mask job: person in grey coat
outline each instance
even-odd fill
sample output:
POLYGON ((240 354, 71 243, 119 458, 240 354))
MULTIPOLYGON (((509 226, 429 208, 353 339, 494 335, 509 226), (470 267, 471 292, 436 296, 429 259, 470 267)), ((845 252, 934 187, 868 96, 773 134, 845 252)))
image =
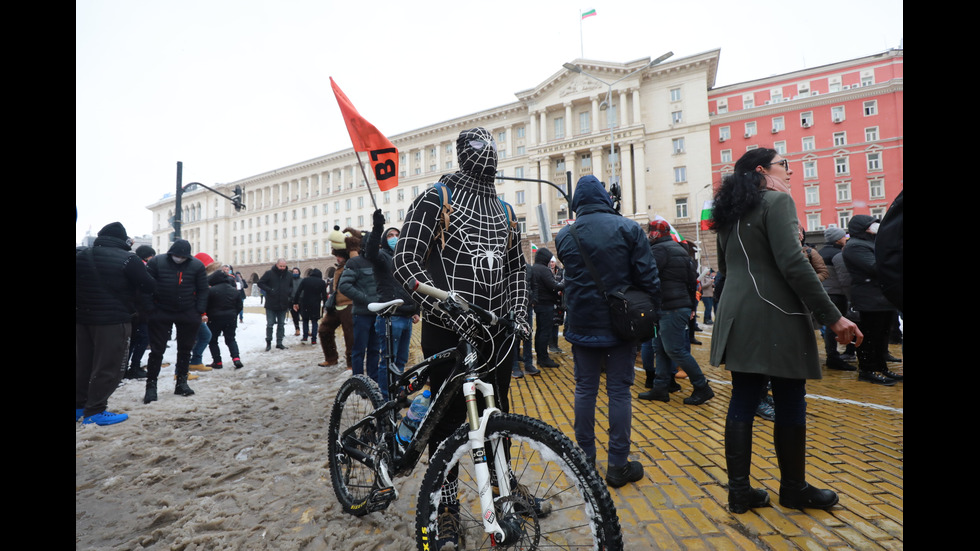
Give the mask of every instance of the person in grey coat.
POLYGON ((811 316, 832 329, 842 344, 863 337, 859 329, 834 306, 806 257, 801 254, 796 209, 788 188, 792 173, 788 162, 774 149, 760 148, 747 152, 736 162, 733 173, 725 177, 712 205, 713 228, 717 234, 719 273, 725 275, 724 299, 720 302, 712 336, 710 364, 732 371, 732 393, 725 425, 725 451, 729 482, 729 507, 734 514, 769 505, 770 497, 764 489, 751 488, 749 478, 752 453, 752 424, 762 392, 771 379, 775 411, 774 442, 780 473, 779 502, 784 508, 831 508, 839 501, 835 491, 810 487, 805 478, 806 434, 805 379, 819 379, 822 374, 811 316))

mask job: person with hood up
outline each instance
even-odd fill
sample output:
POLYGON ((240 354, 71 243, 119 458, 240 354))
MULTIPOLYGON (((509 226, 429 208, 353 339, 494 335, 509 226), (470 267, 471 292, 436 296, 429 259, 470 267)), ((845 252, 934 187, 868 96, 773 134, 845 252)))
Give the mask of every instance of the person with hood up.
MULTIPOLYGON (((129 379, 142 379, 146 377, 146 371, 142 366, 143 357, 149 345, 148 328, 147 324, 149 312, 152 308, 150 303, 151 295, 144 295, 137 305, 137 316, 133 323, 132 336, 130 343, 128 359, 128 366, 124 378, 129 379)), ((156 253, 154 249, 147 245, 138 246, 135 252, 145 265, 156 253)))
MULTIPOLYGON (((394 261, 396 281, 405 288, 413 288, 416 281, 452 292, 503 319, 514 311, 521 333, 527 334, 527 286, 520 231, 508 223, 508 216, 494 186, 497 169, 497 149, 492 134, 483 127, 462 131, 455 142, 459 171, 442 176, 440 180, 451 192, 451 213, 447 229, 442 227, 443 202, 438 189, 431 187, 413 202, 396 243, 394 261)), ((510 383, 514 338, 501 325, 486 329, 468 312, 450 314, 439 308, 437 299, 413 291, 423 313, 421 340, 423 354, 427 356, 457 346, 461 337, 476 345, 484 344, 493 347, 489 354, 490 379, 502 411, 509 412, 508 388, 510 383)), ((449 489, 443 492, 438 524, 435 549, 458 540, 458 532, 449 528, 459 524, 459 497, 449 489)), ((465 406, 461 394, 453 397, 442 422, 435 428, 429 443, 430 457, 442 440, 451 435, 465 419, 465 406)), ((449 375, 448 370, 432 370, 429 375, 430 386, 437 389, 449 375)))
POLYGON ((632 416, 631 389, 635 375, 636 343, 621 340, 613 333, 610 310, 584 260, 586 254, 595 266, 601 266, 602 285, 608 290, 617 289, 629 284, 652 295, 659 310, 661 290, 658 268, 643 230, 637 223, 622 216, 616 211, 609 193, 596 177, 589 175, 579 179, 571 203, 576 219, 574 228, 584 250, 580 250, 569 226, 564 228, 556 236, 557 257, 564 266, 565 296, 567 314, 564 337, 572 346, 575 382, 574 407, 574 430, 577 443, 594 464, 596 456, 595 429, 596 407, 601 372, 605 370, 609 412, 609 448, 606 481, 610 486, 620 487, 643 478, 643 466, 637 461, 629 461, 632 416))
POLYGON ((130 251, 131 243, 122 224, 114 221, 100 230, 92 246, 76 252, 75 286, 76 346, 76 421, 103 426, 126 421, 128 414, 108 412, 108 400, 121 381, 129 347, 129 340, 141 297, 154 292, 157 283, 148 275, 145 265, 139 257, 130 251))
POLYGON ((302 337, 301 342, 305 343, 309 337, 311 345, 317 345, 317 331, 322 305, 327 298, 327 286, 319 269, 313 268, 308 276, 301 281, 293 299, 293 311, 299 314, 302 319, 302 337))
POLYGON ((236 370, 243 367, 236 338, 237 322, 238 313, 243 310, 243 302, 240 291, 235 287, 235 278, 222 270, 218 270, 210 274, 208 281, 210 286, 207 311, 208 315, 207 324, 211 332, 209 347, 213 362, 212 367, 220 370, 223 366, 218 340, 220 336, 224 334, 224 340, 236 370))
POLYGON ((559 300, 559 294, 564 288, 564 281, 557 281, 554 273, 549 265, 554 256, 551 251, 541 246, 534 255, 534 263, 531 269, 534 293, 532 298, 535 321, 534 348, 536 354, 538 367, 558 367, 559 364, 552 359, 549 354, 549 344, 554 328, 555 308, 559 300))
POLYGON ((903 376, 890 371, 887 365, 889 334, 891 323, 897 308, 887 299, 882 291, 876 266, 875 243, 879 220, 868 215, 854 215, 848 223, 849 239, 841 254, 851 279, 851 308, 859 313, 858 325, 864 335, 863 343, 857 347, 858 371, 859 380, 892 387, 896 382, 903 380, 903 376))
MULTIPOLYGON (((384 229, 385 217, 379 208, 373 215, 373 226, 365 248, 365 258, 372 264, 379 303, 401 298, 403 303, 390 318, 393 346, 393 363, 395 371, 402 373, 408 361, 412 329, 412 325, 420 320, 418 304, 414 300, 411 294, 394 279, 394 252, 400 232, 400 228, 394 227, 384 229)), ((379 364, 378 377, 377 381, 384 396, 388 396, 388 378, 385 372, 387 366, 379 364)), ((381 354, 384 355, 386 328, 384 320, 380 315, 376 322, 376 332, 382 340, 381 354)))
MULTIPOLYGON (((291 270, 291 284, 292 290, 290 296, 293 300, 298 291, 302 278, 300 267, 293 267, 291 270)), ((290 306, 289 313, 293 321, 295 332, 295 336, 300 336, 301 332, 300 328, 301 324, 301 315, 299 311, 290 306)))
POLYGON ((176 382, 175 395, 191 396, 195 393, 187 384, 190 359, 202 320, 206 313, 209 288, 204 264, 192 256, 190 243, 183 239, 177 239, 166 254, 153 257, 147 264, 147 272, 158 282, 153 298, 154 310, 148 323, 150 343, 144 404, 157 400, 157 380, 171 329, 176 327, 177 355, 175 365, 176 382))

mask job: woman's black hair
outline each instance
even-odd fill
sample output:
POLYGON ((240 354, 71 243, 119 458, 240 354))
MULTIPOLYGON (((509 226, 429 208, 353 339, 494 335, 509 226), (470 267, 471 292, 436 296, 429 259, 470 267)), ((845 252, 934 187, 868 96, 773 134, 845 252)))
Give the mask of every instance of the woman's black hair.
POLYGON ((773 149, 763 148, 757 148, 747 152, 736 162, 733 173, 726 176, 714 198, 712 209, 712 228, 716 231, 723 231, 733 226, 743 214, 751 210, 760 203, 764 180, 762 175, 755 170, 757 166, 769 167, 773 158, 779 153, 773 149))

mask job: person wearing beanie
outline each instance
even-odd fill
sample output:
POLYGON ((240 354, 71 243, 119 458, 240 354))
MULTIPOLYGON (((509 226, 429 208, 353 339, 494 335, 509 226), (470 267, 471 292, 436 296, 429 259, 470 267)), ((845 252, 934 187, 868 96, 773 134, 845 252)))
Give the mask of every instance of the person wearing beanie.
POLYGON ((99 233, 92 246, 76 252, 75 286, 76 336, 76 423, 80 420, 85 424, 110 425, 125 421, 129 416, 124 413, 113 413, 108 410, 108 400, 119 384, 123 375, 119 361, 126 358, 129 342, 141 295, 153 294, 157 284, 149 275, 143 262, 131 251, 125 229, 121 223, 115 222, 104 227, 99 233))
POLYGON ((146 388, 143 402, 147 404, 157 400, 157 381, 171 330, 176 327, 177 355, 175 365, 175 395, 190 396, 195 393, 187 384, 191 356, 207 306, 209 287, 204 263, 191 255, 190 242, 178 238, 166 254, 153 257, 147 264, 147 272, 158 282, 153 298, 154 309, 149 321, 150 353, 148 358, 146 388))
MULTIPOLYGON (((846 241, 846 233, 841 227, 830 227, 824 231, 825 245, 817 252, 823 260, 828 272, 828 277, 821 282, 830 299, 840 312, 846 312, 848 308, 848 300, 847 296, 850 292, 850 276, 843 262, 842 252, 846 241)), ((823 333, 826 358, 826 365, 828 369, 847 371, 856 371, 856 367, 844 360, 838 350, 836 334, 825 324, 823 333)), ((853 348, 853 344, 849 344, 848 348, 853 348)))
POLYGON ((858 326, 864 334, 864 342, 857 347, 859 380, 886 386, 892 386, 903 379, 903 375, 892 372, 887 366, 889 331, 896 308, 885 296, 879 283, 875 255, 875 241, 879 220, 868 215, 854 215, 848 223, 849 240, 841 253, 851 279, 851 308, 859 314, 858 326))
POLYGON ((700 405, 715 396, 696 359, 691 355, 690 346, 689 323, 694 315, 698 301, 696 297, 697 272, 686 249, 672 238, 667 220, 653 220, 649 226, 649 245, 659 272, 662 296, 662 308, 658 331, 652 342, 655 356, 655 375, 651 390, 640 394, 639 399, 669 402, 670 387, 675 383, 673 367, 684 371, 694 387, 691 395, 683 400, 687 405, 700 405))
POLYGON ((208 276, 209 288, 207 325, 211 336, 208 343, 213 362, 211 367, 215 369, 223 368, 218 339, 222 335, 236 370, 243 367, 236 338, 237 318, 243 307, 243 299, 241 293, 235 286, 235 278, 223 270, 216 270, 208 276))
POLYGON ((292 277, 284 258, 280 258, 257 282, 258 287, 265 293, 265 304, 267 321, 266 332, 266 351, 270 351, 272 347, 273 327, 276 327, 276 349, 286 349, 283 343, 285 335, 285 320, 287 311, 291 309, 293 292, 292 277))
POLYGON ((339 282, 350 256, 347 250, 346 238, 360 233, 349 227, 342 233, 339 227, 335 226, 329 237, 332 247, 331 252, 338 266, 327 269, 327 299, 324 305, 325 314, 321 320, 318 330, 318 335, 325 360, 318 365, 322 367, 329 367, 339 364, 339 356, 335 339, 335 332, 338 327, 342 328, 345 347, 345 364, 348 368, 352 365, 353 335, 353 325, 352 300, 339 291, 339 282))
MULTIPOLYGON (((127 359, 127 367, 124 378, 129 379, 145 379, 146 371, 142 366, 143 357, 149 345, 148 323, 149 313, 152 309, 151 295, 142 295, 137 307, 137 315, 133 322, 132 334, 127 359)), ((156 251, 148 245, 140 245, 135 252, 142 261, 144 265, 156 255, 156 251)))

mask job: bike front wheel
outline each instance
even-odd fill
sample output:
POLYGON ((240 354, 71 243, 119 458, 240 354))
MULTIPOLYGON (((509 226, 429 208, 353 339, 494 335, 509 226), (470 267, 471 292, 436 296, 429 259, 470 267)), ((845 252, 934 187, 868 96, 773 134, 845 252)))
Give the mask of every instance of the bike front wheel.
POLYGON ((456 536, 456 550, 504 549, 535 549, 619 551, 623 549, 622 536, 616 510, 606 486, 580 450, 560 431, 536 419, 514 414, 497 414, 489 418, 486 430, 487 463, 493 473, 493 457, 497 454, 509 454, 511 496, 499 497, 499 482, 494 481, 495 516, 512 537, 501 544, 493 542, 484 529, 474 461, 462 458, 472 457, 467 425, 463 425, 449 438, 442 443, 432 458, 420 488, 416 520, 416 539, 419 550, 439 550, 442 543, 456 536))
POLYGON ((372 494, 376 476, 375 471, 348 453, 348 448, 353 448, 354 452, 365 457, 378 458, 384 453, 384 433, 380 418, 365 422, 365 418, 385 402, 376 383, 363 375, 355 375, 343 383, 337 394, 331 413, 328 428, 328 461, 331 481, 335 493, 345 512, 357 516, 361 516, 370 512, 368 501, 372 494), (348 434, 345 447, 341 440, 343 434, 348 434), (358 430, 348 433, 350 429, 360 423, 358 430))

